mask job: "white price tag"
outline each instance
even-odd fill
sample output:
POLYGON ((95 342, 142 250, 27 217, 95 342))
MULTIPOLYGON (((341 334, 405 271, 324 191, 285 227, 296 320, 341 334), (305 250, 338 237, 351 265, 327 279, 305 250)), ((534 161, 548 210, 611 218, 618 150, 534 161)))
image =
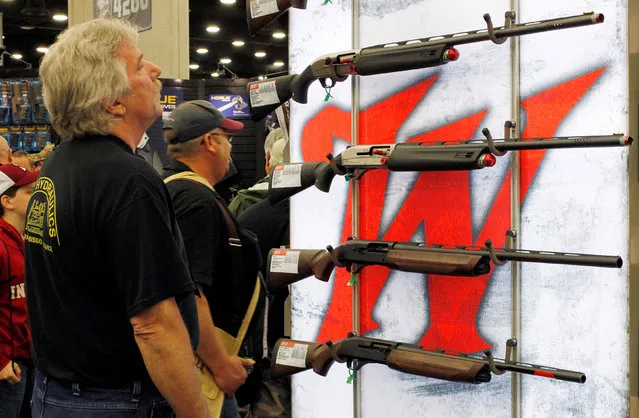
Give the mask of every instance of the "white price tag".
POLYGON ((290 366, 300 368, 306 368, 306 356, 308 348, 306 344, 295 343, 290 341, 283 341, 279 347, 276 360, 276 364, 290 366))
POLYGON ((302 164, 287 164, 285 165, 280 165, 275 167, 272 174, 271 188, 280 188, 301 187, 301 176, 302 164))
POLYGON ((276 89, 276 81, 272 80, 273 81, 266 81, 253 84, 250 86, 249 97, 250 102, 252 107, 257 107, 269 105, 274 104, 279 104, 280 102, 276 89))
POLYGON ((275 273, 287 273, 298 274, 298 268, 300 252, 299 251, 279 250, 275 250, 271 257, 270 272, 275 273))
POLYGON ((250 14, 252 19, 276 13, 280 10, 277 5, 277 0, 250 0, 250 14))

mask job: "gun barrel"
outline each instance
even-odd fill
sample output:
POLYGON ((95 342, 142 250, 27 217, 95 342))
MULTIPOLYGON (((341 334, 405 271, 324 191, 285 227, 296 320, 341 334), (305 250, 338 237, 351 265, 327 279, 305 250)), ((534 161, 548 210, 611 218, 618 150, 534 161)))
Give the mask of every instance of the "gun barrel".
POLYGON ((498 370, 507 371, 544 377, 551 378, 558 380, 567 381, 577 383, 585 383, 586 379, 586 375, 581 372, 559 369, 543 366, 536 366, 519 363, 506 363, 499 360, 495 360, 495 366, 498 370))
MULTIPOLYGON (((580 15, 529 22, 494 28, 493 32, 494 36, 498 39, 564 29, 586 26, 594 24, 603 23, 604 19, 604 15, 600 13, 585 13, 580 15)), ((460 45, 491 40, 491 38, 487 30, 484 28, 479 30, 467 31, 444 35, 438 35, 420 39, 391 44, 382 44, 365 48, 361 50, 361 54, 372 54, 383 48, 392 49, 400 51, 443 45, 449 46, 460 45)))
MULTIPOLYGON (((634 142, 633 138, 622 134, 615 134, 613 135, 590 136, 551 137, 549 138, 519 138, 506 140, 500 139, 494 141, 495 148, 500 151, 533 150, 548 149, 583 148, 606 147, 620 147, 629 146, 634 142)), ((464 150, 475 147, 486 152, 488 151, 488 143, 483 140, 470 140, 468 141, 462 141, 430 143, 421 143, 417 144, 413 143, 397 144, 395 149, 405 148, 407 153, 411 147, 413 152, 419 152, 420 148, 433 151, 455 151, 459 149, 464 150)))
MULTIPOLYGON (((541 251, 518 249, 495 249, 495 255, 499 260, 553 264, 560 264, 609 268, 621 268, 623 264, 623 260, 618 256, 613 256, 560 252, 541 251)), ((442 246, 435 244, 426 244, 430 246, 421 247, 426 252, 475 255, 481 255, 486 257, 490 257, 490 253, 487 248, 479 247, 454 247, 442 246)))

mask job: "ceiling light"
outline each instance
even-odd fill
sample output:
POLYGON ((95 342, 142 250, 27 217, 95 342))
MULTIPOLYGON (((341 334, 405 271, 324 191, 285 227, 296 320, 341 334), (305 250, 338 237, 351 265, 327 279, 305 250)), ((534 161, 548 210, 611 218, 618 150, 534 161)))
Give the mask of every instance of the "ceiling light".
POLYGON ((25 30, 32 30, 35 28, 32 26, 20 26, 20 29, 25 30))
POLYGON ((54 14, 52 17, 52 19, 59 22, 63 22, 68 20, 68 18, 66 15, 62 14, 54 14))
POLYGON ((266 56, 266 52, 260 51, 254 53, 255 57, 262 58, 266 56))
POLYGON ((282 39, 286 37, 286 34, 283 32, 274 32, 272 35, 272 37, 278 39, 282 39))
POLYGON ((222 64, 229 64, 233 61, 229 58, 222 58, 218 61, 222 64))
POLYGON ((220 3, 227 5, 231 5, 236 3, 236 0, 220 0, 220 3))
POLYGON ((199 65, 194 63, 195 64, 191 64, 190 63, 189 68, 195 70, 199 68, 199 65))
POLYGON ((241 40, 234 40, 232 43, 233 46, 240 47, 245 45, 245 42, 241 40))
POLYGON ((49 50, 48 49, 47 47, 44 47, 40 46, 42 47, 38 47, 37 46, 36 51, 41 53, 45 53, 49 50))
POLYGON ((260 75, 259 77, 258 75, 258 80, 265 80, 266 78, 266 76, 260 75))
POLYGON ((195 51, 199 54, 204 54, 208 53, 208 49, 206 48, 199 48, 195 51))
POLYGON ((15 53, 11 55, 12 58, 17 59, 18 59, 18 60, 23 58, 23 55, 19 53, 15 53))
POLYGON ((285 65, 286 64, 282 61, 275 61, 273 64, 273 66, 277 67, 281 67, 285 65))
POLYGON ((221 75, 217 72, 218 71, 211 73, 211 76, 215 78, 217 78, 221 75))
POLYGON ((207 32, 212 33, 216 33, 220 32, 220 27, 216 25, 211 25, 206 28, 206 30, 207 32))

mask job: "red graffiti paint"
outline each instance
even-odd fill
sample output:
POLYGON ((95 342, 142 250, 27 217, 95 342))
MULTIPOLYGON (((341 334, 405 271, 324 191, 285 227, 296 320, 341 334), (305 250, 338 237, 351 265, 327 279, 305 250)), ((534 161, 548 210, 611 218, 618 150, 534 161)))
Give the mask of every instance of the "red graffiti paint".
MULTIPOLYGON (((408 241, 422 222, 427 242, 467 245, 482 245, 489 237, 499 248, 505 245, 505 231, 510 228, 510 171, 506 174, 490 208, 477 239, 472 243, 470 185, 468 172, 425 172, 420 174, 388 229, 380 236, 380 222, 386 206, 384 201, 389 172, 382 170, 374 170, 365 174, 360 181, 359 238, 408 241)), ((428 275, 428 288, 429 326, 420 341, 421 345, 465 352, 476 352, 491 347, 476 330, 477 313, 490 278, 489 274, 474 278, 428 275)), ((559 125, 603 72, 605 67, 544 90, 522 101, 527 122, 522 137, 552 137, 559 125)), ((433 76, 375 104, 360 113, 360 144, 393 143, 398 130, 437 79, 433 76)), ((307 123, 302 134, 302 150, 305 161, 322 161, 333 148, 333 137, 351 142, 351 114, 332 106, 324 108, 307 123)), ((347 284, 351 277, 344 269, 338 269, 330 303, 316 341, 336 340, 345 337, 352 327, 352 290, 347 284)), ((360 333, 366 333, 379 327, 370 316, 390 270, 383 267, 367 267, 361 273, 360 333)), ((486 109, 410 139, 411 142, 432 142, 469 139, 478 129, 488 110, 486 109)), ((522 203, 545 154, 544 150, 521 153, 521 195, 522 203)), ((341 241, 352 235, 352 211, 350 191, 342 228, 341 241)))

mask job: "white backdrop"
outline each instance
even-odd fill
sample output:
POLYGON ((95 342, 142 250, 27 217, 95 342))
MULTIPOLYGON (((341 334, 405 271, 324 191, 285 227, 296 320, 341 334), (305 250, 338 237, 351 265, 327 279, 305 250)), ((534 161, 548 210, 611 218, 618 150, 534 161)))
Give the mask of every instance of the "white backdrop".
MULTIPOLYGON (((536 264, 522 265, 523 319, 522 360, 586 373, 588 380, 584 385, 523 376, 523 416, 619 417, 627 415, 627 268, 619 270, 536 264)), ((626 5, 624 1, 521 0, 520 22, 577 14, 589 10, 604 13, 607 21, 599 25, 521 37, 521 87, 523 134, 535 136, 607 134, 627 130, 626 5)), ((499 46, 488 42, 459 46, 460 60, 441 67, 360 78, 360 143, 373 143, 481 138, 481 128, 489 127, 495 137, 502 137, 503 122, 510 117, 510 59, 508 43, 499 46)), ((523 154, 521 248, 620 255, 627 259, 627 151, 615 149, 560 150, 523 154)), ((369 268, 362 276, 362 308, 358 314, 368 336, 474 351, 489 347, 502 357, 511 331, 510 268, 501 266, 485 279, 463 278, 455 280, 369 268)), ((462 174, 367 173, 361 181, 360 238, 475 244, 491 237, 497 244, 510 222, 508 158, 503 156, 493 168, 462 174)), ((510 417, 510 375, 494 376, 492 382, 478 386, 456 384, 398 373, 381 366, 368 365, 361 372, 363 418, 399 416, 440 417, 510 417)), ((361 0, 359 13, 360 45, 364 46, 482 28, 485 11, 499 27, 509 4, 506 0, 393 1, 361 0)), ((338 154, 350 140, 351 80, 332 89, 333 99, 324 103, 325 92, 317 82, 310 87, 308 104, 291 104, 291 161, 321 160, 328 150, 338 154)), ((299 73, 319 55, 351 49, 351 1, 333 0, 333 5, 310 1, 307 10, 291 10, 290 43, 292 73, 299 73)), ((343 339, 351 322, 350 290, 342 275, 327 284, 309 278, 293 286, 293 338, 303 340, 343 339)), ((292 248, 318 248, 341 243, 348 231, 348 183, 336 178, 329 195, 311 188, 292 199, 292 248)), ((344 365, 335 364, 325 379, 309 371, 294 377, 293 404, 295 417, 352 417, 352 387, 345 383, 348 373, 344 365)))

